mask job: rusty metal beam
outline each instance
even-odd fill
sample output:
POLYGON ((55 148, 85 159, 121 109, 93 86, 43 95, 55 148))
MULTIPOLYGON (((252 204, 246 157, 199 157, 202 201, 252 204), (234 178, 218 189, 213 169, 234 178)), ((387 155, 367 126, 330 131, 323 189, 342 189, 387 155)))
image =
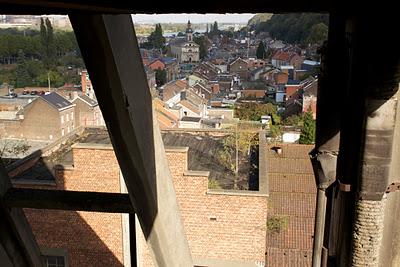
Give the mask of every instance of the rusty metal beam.
POLYGON ((112 213, 133 213, 134 211, 129 198, 129 194, 111 193, 89 192, 54 190, 30 189, 14 188, 10 188, 4 196, 4 201, 7 206, 12 207, 43 209, 66 210, 101 212, 112 213))
POLYGON ((177 202, 171 175, 166 157, 159 127, 152 106, 152 100, 148 86, 132 21, 131 15, 69 15, 101 109, 110 134, 111 139, 125 182, 128 192, 154 260, 156 266, 193 266, 192 261, 177 202))

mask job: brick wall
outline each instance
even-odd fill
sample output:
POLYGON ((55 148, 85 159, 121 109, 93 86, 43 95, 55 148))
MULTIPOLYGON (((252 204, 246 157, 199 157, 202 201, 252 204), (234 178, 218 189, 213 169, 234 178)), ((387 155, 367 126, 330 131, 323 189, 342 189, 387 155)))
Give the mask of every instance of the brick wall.
MULTIPOLYGON (((267 201, 266 197, 256 193, 213 191, 208 191, 208 172, 187 172, 187 148, 168 149, 167 156, 173 177, 178 202, 192 255, 194 259, 216 259, 234 261, 264 261, 265 254, 266 234, 267 201)), ((123 266, 123 254, 122 219, 120 214, 112 214, 85 212, 37 210, 26 209, 26 214, 41 248, 60 248, 67 249, 70 266, 123 266)), ((106 192, 120 192, 119 167, 114 153, 111 148, 92 148, 78 144, 73 146, 74 167, 56 169, 56 185, 40 188, 106 192)), ((137 240, 139 266, 153 266, 150 252, 147 248, 143 235, 137 228, 137 240)))
MULTIPOLYGON (((35 236, 41 248, 59 248, 66 249, 68 254, 68 260, 71 267, 76 266, 123 266, 122 227, 122 223, 121 214, 114 214, 91 212, 62 211, 25 209, 26 216, 32 227, 35 236)), ((74 167, 56 170, 56 186, 50 186, 26 185, 23 187, 50 189, 86 191, 109 192, 120 192, 119 167, 114 153, 112 149, 86 149, 77 147, 73 149, 74 167)))
POLYGON ((267 198, 260 195, 232 192, 216 192, 208 191, 208 176, 203 172, 187 172, 187 151, 174 151, 168 150, 167 154, 173 178, 178 201, 180 208, 185 229, 189 243, 193 258, 221 259, 235 261, 264 261, 265 253, 266 231, 267 203, 267 198))

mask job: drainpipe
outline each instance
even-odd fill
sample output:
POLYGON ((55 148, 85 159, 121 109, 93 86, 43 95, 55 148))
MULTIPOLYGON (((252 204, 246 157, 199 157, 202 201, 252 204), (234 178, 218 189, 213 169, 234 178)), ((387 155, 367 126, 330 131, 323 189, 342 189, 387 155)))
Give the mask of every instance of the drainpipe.
POLYGON ((319 84, 318 88, 317 103, 316 134, 315 148, 310 154, 312 164, 316 181, 317 192, 313 248, 312 267, 326 266, 328 257, 329 247, 327 241, 329 238, 330 217, 326 221, 327 208, 330 213, 332 205, 332 200, 326 196, 331 194, 335 185, 337 160, 339 152, 341 121, 341 112, 340 107, 345 98, 337 98, 345 89, 343 82, 346 76, 344 68, 342 67, 345 56, 345 16, 331 12, 329 20, 329 25, 328 42, 321 47, 321 68, 318 80, 319 84))
MULTIPOLYGON (((324 235, 325 227, 325 222, 327 202, 327 197, 326 192, 327 188, 333 184, 335 180, 336 176, 336 170, 337 154, 330 152, 321 152, 314 149, 310 154, 312 164, 317 184, 317 202, 315 219, 314 232, 313 252, 312 265, 314 267, 321 267, 321 263, 324 267, 327 263, 321 261, 323 252, 324 235)), ((326 258, 326 255, 323 257, 326 258)))

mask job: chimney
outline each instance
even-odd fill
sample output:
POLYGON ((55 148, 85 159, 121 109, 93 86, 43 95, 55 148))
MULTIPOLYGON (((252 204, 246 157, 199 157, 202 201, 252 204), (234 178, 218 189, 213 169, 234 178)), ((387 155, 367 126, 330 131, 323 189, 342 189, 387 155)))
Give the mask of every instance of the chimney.
POLYGON ((87 71, 85 70, 84 69, 81 73, 81 80, 82 94, 85 95, 86 95, 87 91, 86 93, 87 85, 87 71))

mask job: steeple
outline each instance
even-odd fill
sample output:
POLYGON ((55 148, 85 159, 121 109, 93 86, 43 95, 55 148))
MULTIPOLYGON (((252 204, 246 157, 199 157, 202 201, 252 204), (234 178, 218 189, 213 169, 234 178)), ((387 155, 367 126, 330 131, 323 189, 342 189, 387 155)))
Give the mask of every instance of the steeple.
POLYGON ((191 27, 191 23, 190 20, 188 20, 186 32, 187 41, 189 42, 193 41, 193 31, 191 27))

